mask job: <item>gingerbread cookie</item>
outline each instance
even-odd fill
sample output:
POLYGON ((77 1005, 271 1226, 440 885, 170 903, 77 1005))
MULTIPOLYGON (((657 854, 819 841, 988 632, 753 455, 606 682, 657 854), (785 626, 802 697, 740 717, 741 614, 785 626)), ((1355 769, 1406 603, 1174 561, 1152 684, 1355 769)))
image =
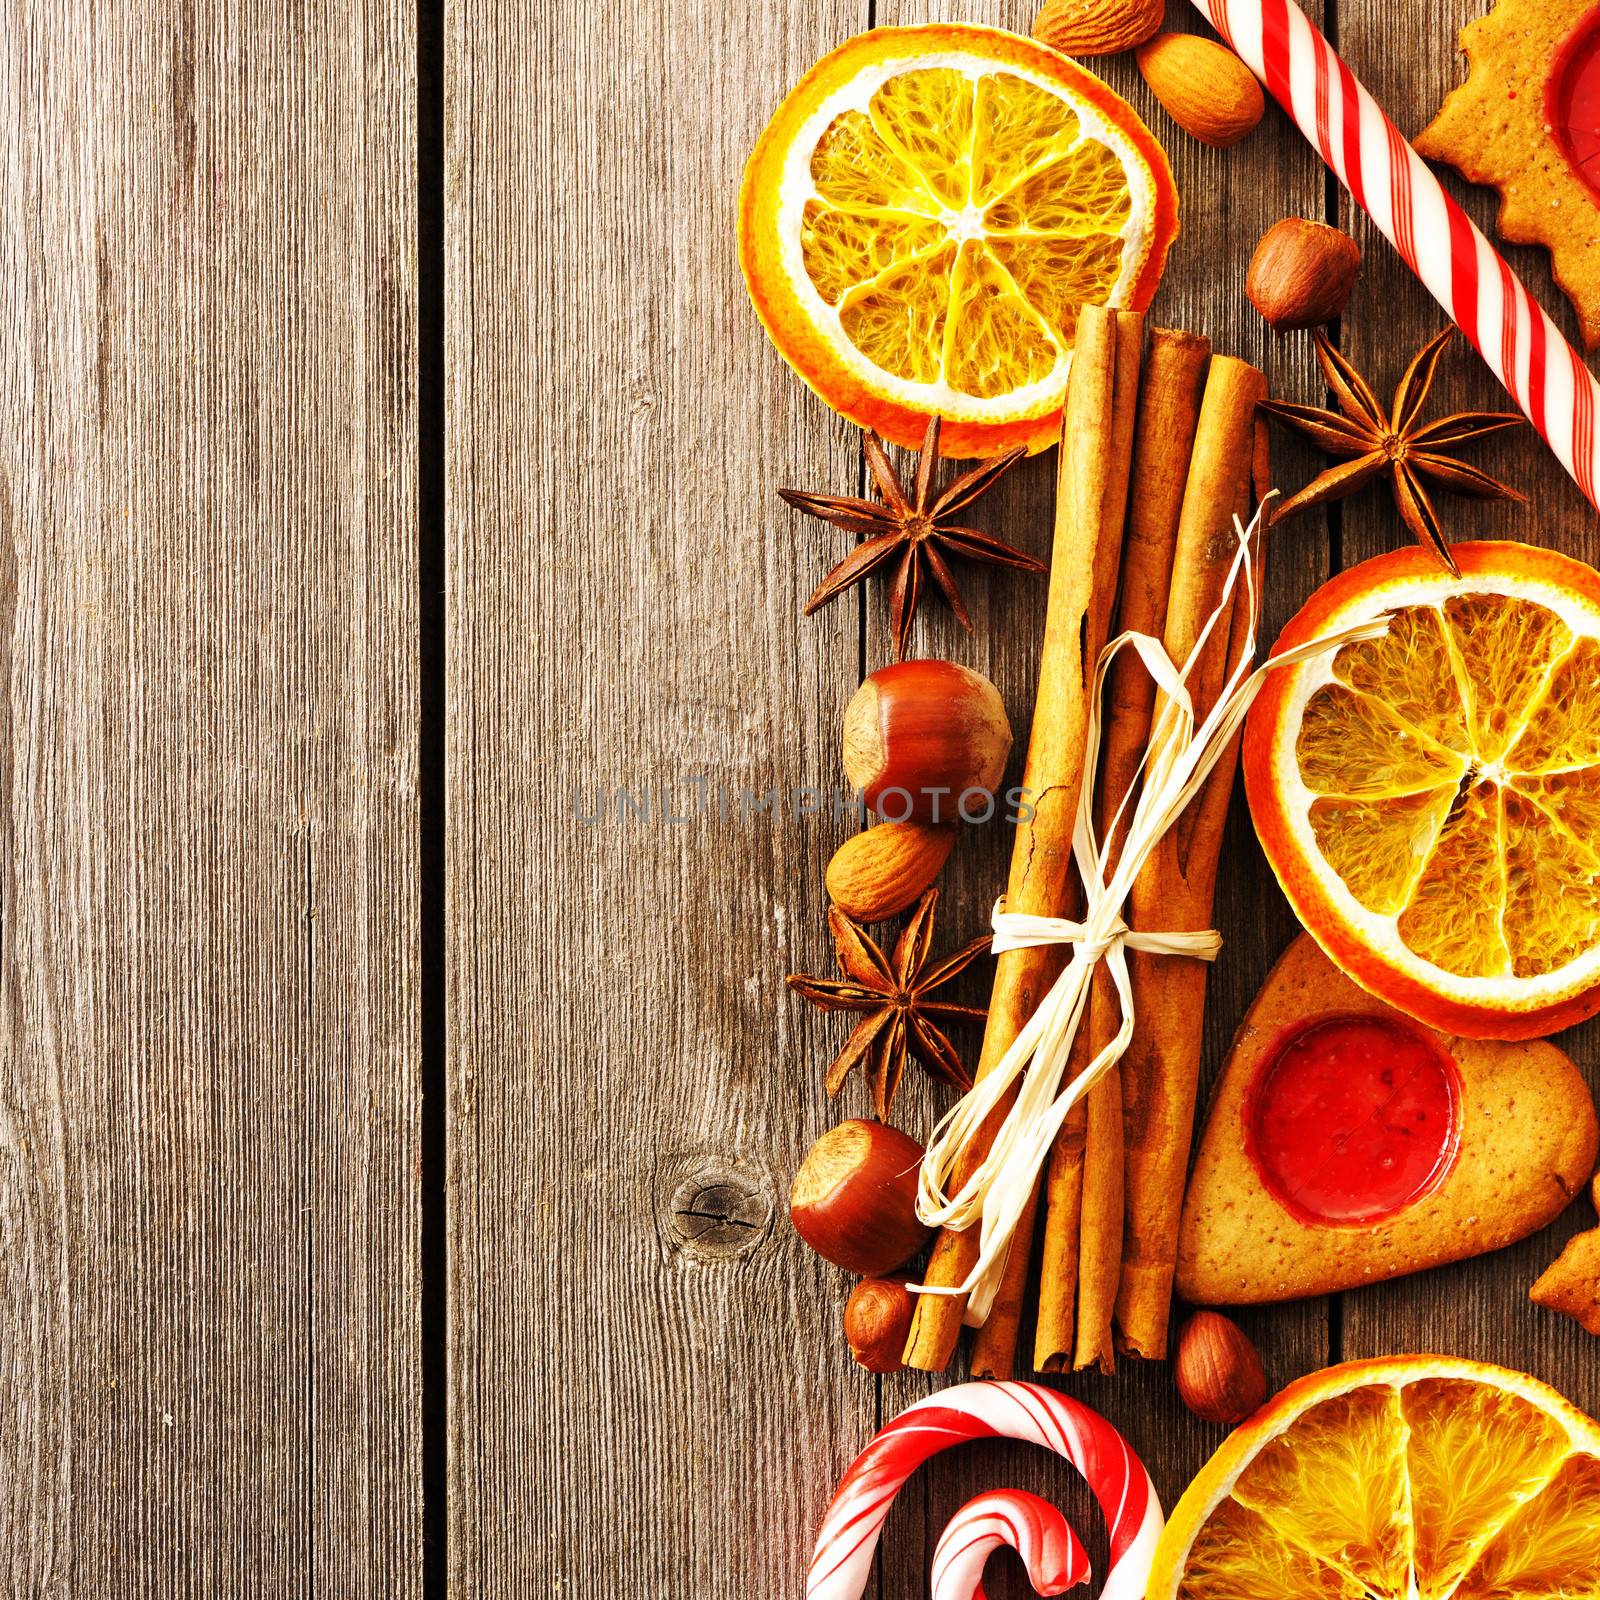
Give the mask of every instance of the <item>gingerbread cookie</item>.
POLYGON ((1542 244, 1550 250, 1555 278, 1576 308, 1587 347, 1600 346, 1600 11, 1591 0, 1501 0, 1492 13, 1465 26, 1460 39, 1470 67, 1468 81, 1451 93, 1433 122, 1414 142, 1422 156, 1451 163, 1470 181, 1495 187, 1502 197, 1497 230, 1509 242, 1542 244))
POLYGON ((1566 1054, 1547 1042, 1460 1039, 1420 1025, 1359 988, 1303 933, 1280 958, 1240 1027, 1214 1097, 1184 1206, 1176 1281, 1182 1297, 1201 1305, 1262 1303, 1328 1293, 1458 1260, 1510 1244, 1550 1222, 1588 1182, 1598 1150, 1595 1110, 1584 1080, 1566 1054))
MULTIPOLYGON (((1600 1334, 1600 1226, 1577 1234, 1567 1244, 1561 1254, 1528 1291, 1534 1303, 1573 1318, 1591 1334, 1600 1334)), ((1591 1185, 1591 1196, 1600 1212, 1600 1177, 1591 1185)))

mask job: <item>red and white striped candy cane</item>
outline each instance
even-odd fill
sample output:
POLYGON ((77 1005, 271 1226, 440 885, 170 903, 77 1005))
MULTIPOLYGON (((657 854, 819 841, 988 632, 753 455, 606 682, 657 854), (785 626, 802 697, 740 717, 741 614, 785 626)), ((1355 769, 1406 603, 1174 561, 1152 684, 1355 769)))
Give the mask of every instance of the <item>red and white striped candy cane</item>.
POLYGON ((1196 6, 1279 101, 1330 168, 1473 344, 1592 503, 1599 507, 1600 447, 1595 421, 1600 411, 1600 385, 1512 269, 1461 209, 1294 0, 1192 0, 1196 6))
POLYGON ((982 1493, 963 1506, 946 1526, 934 1554, 931 1587, 932 1600, 984 1600, 981 1578, 988 1557, 1003 1544, 1019 1552, 1036 1595, 1057 1596, 1090 1577, 1090 1564, 1078 1538, 1054 1505, 1022 1490, 1001 1490, 982 1493))
POLYGON ((1082 1473, 1105 1513, 1110 1535, 1110 1568, 1101 1600, 1142 1600, 1164 1517, 1147 1471, 1117 1431, 1094 1411, 1062 1394, 1025 1382, 962 1384, 913 1405, 880 1431, 844 1476, 823 1520, 807 1578, 806 1600, 859 1600, 865 1591, 881 1529, 899 1489, 922 1463, 945 1448, 979 1439, 1010 1438, 1036 1443, 1068 1459, 1082 1473))

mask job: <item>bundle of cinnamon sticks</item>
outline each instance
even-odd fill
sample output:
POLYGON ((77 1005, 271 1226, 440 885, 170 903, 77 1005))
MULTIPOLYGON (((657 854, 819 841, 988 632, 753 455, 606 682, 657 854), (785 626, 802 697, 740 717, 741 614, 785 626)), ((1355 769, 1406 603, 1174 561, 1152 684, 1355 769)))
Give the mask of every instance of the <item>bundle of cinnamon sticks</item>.
MULTIPOLYGON (((1080 797, 1094 670, 1113 625, 1159 638, 1173 661, 1182 665, 1220 604, 1237 545, 1234 518, 1248 521, 1266 484, 1265 433, 1255 416, 1266 385, 1256 368, 1212 351, 1201 336, 1157 328, 1146 343, 1139 315, 1090 307, 1082 314, 1065 410, 1045 643, 1024 781, 1034 811, 1017 832, 1006 899, 1008 909, 1051 918, 1078 915, 1081 897, 1072 862, 1073 824, 1080 797)), ((1035 1253, 1036 1216, 1030 1210, 1015 1231, 1000 1288, 973 1347, 974 1375, 1010 1376, 1032 1267, 1038 1258, 1036 1369, 1113 1368, 1116 1350, 1151 1358, 1164 1355, 1177 1234, 1195 1110, 1206 978, 1203 960, 1129 950, 1134 1038, 1121 1062, 1096 1082, 1062 1128, 1034 1202, 1044 1204, 1043 1240, 1035 1253)), ((1138 875, 1124 916, 1134 930, 1201 931, 1209 927, 1221 840, 1237 760, 1231 749, 1138 875)), ((1161 706, 1153 682, 1135 655, 1123 653, 1108 677, 1095 811, 1100 837, 1115 860, 1119 808, 1125 823, 1161 706)), ((1001 1059, 1063 967, 1064 950, 1050 944, 1001 953, 978 1070, 979 1079, 1001 1059)), ((1230 599, 1187 681, 1198 718, 1208 713, 1244 646, 1247 607, 1230 599)), ((920 1297, 906 1353, 909 1366, 942 1371, 957 1345, 966 1302, 949 1294, 920 1297)), ((1075 1077, 1116 1037, 1122 1018, 1117 992, 1104 968, 1096 971, 1067 1072, 1075 1077)), ((976 1228, 939 1235, 926 1282, 947 1289, 965 1282, 979 1253, 976 1228)), ((1003 1101, 961 1154, 968 1173, 980 1163, 1010 1105, 1003 1101)))

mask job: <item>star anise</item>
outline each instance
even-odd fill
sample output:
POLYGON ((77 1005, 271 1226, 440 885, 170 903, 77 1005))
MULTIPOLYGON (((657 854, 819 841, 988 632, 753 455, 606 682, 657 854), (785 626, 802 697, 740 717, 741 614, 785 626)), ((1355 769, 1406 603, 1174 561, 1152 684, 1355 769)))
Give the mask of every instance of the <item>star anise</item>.
POLYGON ((1259 409, 1310 438, 1328 454, 1345 458, 1279 506, 1274 522, 1301 510, 1343 498, 1382 474, 1389 474, 1398 512, 1421 545, 1432 552, 1453 575, 1459 571, 1425 485, 1425 479, 1456 493, 1482 498, 1526 501, 1526 496, 1478 469, 1452 458, 1461 444, 1524 422, 1520 414, 1463 412, 1423 425, 1418 419, 1453 328, 1447 327, 1414 357, 1397 387, 1391 409, 1386 412, 1371 388, 1319 330, 1315 335, 1316 353, 1339 411, 1265 400, 1259 409))
POLYGON ((909 1054, 935 1075, 965 1091, 972 1082, 952 1044, 931 1018, 983 1020, 986 1010, 928 998, 929 994, 955 977, 992 944, 990 936, 981 937, 930 968, 927 964, 932 943, 937 889, 929 889, 916 906, 888 957, 859 924, 834 905, 827 914, 843 979, 793 975, 786 980, 792 990, 822 1010, 864 1013, 829 1069, 824 1083, 830 1097, 835 1096, 854 1066, 863 1063, 878 1118, 886 1121, 909 1054))
POLYGON ((933 417, 926 431, 912 495, 908 495, 878 438, 868 431, 864 436, 865 455, 882 503, 849 496, 822 495, 786 488, 778 492, 789 505, 867 538, 826 576, 803 608, 808 616, 893 559, 898 561, 891 592, 891 624, 898 658, 906 657, 912 623, 922 591, 924 566, 929 571, 965 630, 972 631, 971 620, 946 560, 946 554, 1042 573, 1045 564, 985 532, 951 523, 947 519, 983 495, 1026 452, 1020 448, 986 462, 957 478, 933 499, 933 477, 938 455, 940 418, 933 417))

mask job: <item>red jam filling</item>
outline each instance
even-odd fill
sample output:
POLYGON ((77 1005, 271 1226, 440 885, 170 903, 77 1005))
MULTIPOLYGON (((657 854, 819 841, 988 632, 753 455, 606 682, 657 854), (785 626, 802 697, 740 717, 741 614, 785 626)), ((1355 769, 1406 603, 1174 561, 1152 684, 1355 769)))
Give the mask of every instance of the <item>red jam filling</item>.
POLYGON ((1366 1225, 1398 1214, 1434 1190, 1450 1170, 1459 1144, 1461 1092, 1456 1064, 1418 1029, 1382 1016, 1338 1015, 1310 1020, 1287 1033, 1265 1057, 1247 1097, 1244 1113, 1246 1151, 1270 1191, 1297 1217, 1312 1224, 1366 1225))
POLYGON ((1585 14, 1559 50, 1547 89, 1547 116, 1564 155, 1594 196, 1600 201, 1600 6, 1585 14))

